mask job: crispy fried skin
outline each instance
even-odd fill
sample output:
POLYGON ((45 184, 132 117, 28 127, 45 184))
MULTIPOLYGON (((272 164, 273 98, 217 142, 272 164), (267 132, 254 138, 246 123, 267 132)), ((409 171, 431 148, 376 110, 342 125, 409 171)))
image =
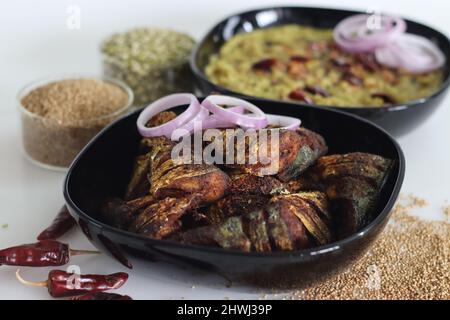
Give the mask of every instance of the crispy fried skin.
POLYGON ((211 165, 187 165, 173 166, 170 170, 166 171, 164 166, 173 160, 169 160, 158 169, 163 168, 164 173, 160 173, 156 168, 156 177, 152 176, 152 180, 151 192, 156 198, 174 197, 178 197, 190 194, 197 194, 200 196, 202 203, 207 204, 216 201, 224 196, 228 188, 231 179, 222 171, 216 167, 211 165))
POLYGON ((293 213, 288 203, 280 201, 272 201, 266 209, 267 215, 267 222, 268 232, 273 249, 273 251, 290 251, 307 248, 309 245, 309 241, 304 227, 301 222, 293 213))
POLYGON ((320 158, 315 166, 305 175, 314 183, 320 186, 326 193, 331 202, 333 217, 340 237, 346 237, 358 231, 370 222, 378 200, 383 183, 389 174, 393 164, 391 160, 376 155, 361 153, 351 153, 353 154, 327 156, 320 158))
POLYGON ((231 194, 222 199, 221 199, 210 206, 206 214, 206 219, 209 224, 216 225, 221 223, 230 217, 244 215, 255 210, 263 207, 269 202, 270 198, 262 195, 248 194, 231 194))
POLYGON ((131 201, 126 202, 123 200, 118 198, 114 198, 108 199, 103 203, 100 211, 102 220, 111 225, 118 228, 124 229, 128 229, 129 225, 135 220, 141 210, 147 207, 156 202, 155 197, 148 195, 143 197, 135 199, 131 201))
POLYGON ((270 176, 260 177, 248 174, 236 173, 231 175, 231 182, 227 196, 212 204, 209 209, 206 216, 207 221, 211 224, 218 224, 230 217, 239 215, 243 215, 265 206, 272 195, 286 193, 287 191, 284 186, 284 184, 275 178, 270 176))
POLYGON ((392 166, 392 160, 387 159, 376 155, 364 153, 350 153, 352 154, 326 156, 319 159, 316 166, 312 171, 312 177, 319 182, 342 178, 343 177, 348 176, 365 179, 370 183, 377 187, 381 187, 386 175, 390 170, 392 166))
POLYGON ((286 182, 294 179, 301 175, 306 170, 320 157, 326 154, 328 150, 325 141, 323 137, 312 131, 302 128, 295 132, 289 131, 280 138, 280 171, 277 176, 281 181, 286 182))
POLYGON ((130 200, 138 198, 143 196, 148 193, 149 187, 150 189, 150 184, 148 179, 148 175, 150 171, 150 154, 146 154, 136 157, 135 163, 131 179, 127 187, 125 195, 125 200, 130 200))
POLYGON ((163 111, 151 118, 147 124, 148 127, 154 127, 159 126, 168 122, 176 118, 177 116, 178 115, 174 112, 170 111, 163 111))
POLYGON ((320 246, 332 242, 332 235, 329 227, 328 214, 328 206, 326 196, 318 191, 313 193, 304 193, 282 196, 272 199, 271 204, 275 203, 278 204, 279 209, 278 211, 285 214, 286 216, 290 213, 295 215, 308 232, 320 246))
POLYGON ((265 214, 264 210, 259 209, 241 217, 245 226, 246 224, 247 235, 250 241, 253 245, 253 249, 257 252, 271 252, 272 250, 270 239, 266 222, 265 214))
POLYGON ((283 183, 277 179, 273 177, 269 176, 261 177, 249 174, 244 174, 239 173, 230 175, 231 179, 231 182, 229 190, 229 194, 242 194, 265 195, 269 196, 276 194, 286 192, 285 187, 283 183))
MULTIPOLYGON (((171 148, 172 143, 164 137, 159 138, 143 138, 141 142, 140 155, 136 158, 131 178, 126 190, 125 197, 124 197, 127 201, 141 197, 147 194, 150 187, 149 177, 151 156, 150 151, 154 151, 156 147, 166 146, 171 148)), ((177 117, 174 112, 161 112, 148 122, 148 126, 152 127, 161 125, 177 117)))
MULTIPOLYGON (((343 155, 324 156, 329 149, 321 135, 303 128, 296 131, 279 130, 279 154, 278 171, 267 171, 272 164, 258 162, 249 164, 249 150, 260 152, 260 148, 267 148, 266 154, 270 156, 273 145, 264 146, 258 141, 252 145, 247 137, 244 145, 240 147, 245 149, 245 164, 224 164, 227 174, 214 165, 173 163, 171 153, 175 143, 164 137, 143 138, 140 149, 125 196, 126 202, 119 199, 109 199, 101 208, 102 219, 112 225, 156 239, 174 239, 185 243, 214 246, 230 250, 265 252, 297 250, 329 243, 337 237, 344 237, 358 231, 370 222, 383 184, 391 169, 393 162, 380 156, 363 153, 354 153, 343 155)), ((157 126, 175 118, 175 113, 163 112, 149 121, 149 126, 157 126)), ((220 142, 226 145, 228 131, 223 130, 220 142)), ((221 150, 223 157, 227 156, 227 150, 221 150)), ((233 149, 236 157, 239 149, 233 149)), ((269 139, 274 133, 269 130, 269 139)))
POLYGON ((100 215, 102 220, 108 224, 112 226, 117 228, 126 229, 132 222, 136 218, 130 206, 128 206, 126 202, 121 199, 115 198, 107 199, 102 205, 100 211, 100 215))
MULTIPOLYGON (((265 145, 259 140, 254 143, 249 139, 245 139, 245 164, 238 164, 238 155, 240 150, 239 144, 236 144, 234 152, 235 164, 226 164, 228 167, 241 170, 242 172, 257 176, 274 175, 281 181, 286 182, 291 180, 297 177, 313 164, 321 156, 327 153, 327 147, 323 138, 319 135, 307 129, 299 129, 297 132, 284 130, 279 130, 279 144, 273 144, 272 137, 274 137, 272 130, 268 130, 268 144, 265 145), (269 163, 262 163, 260 158, 256 163, 251 163, 249 155, 251 150, 255 154, 259 154, 261 148, 266 148, 264 152, 269 159, 269 163), (277 154, 279 159, 272 158, 272 147, 279 147, 277 154), (278 159, 278 166, 275 164, 278 159)), ((223 130, 223 136, 220 141, 226 147, 226 141, 230 140, 232 136, 223 130)), ((225 149, 224 154, 230 151, 225 149)))
POLYGON ((273 197, 267 205, 262 208, 243 215, 229 218, 220 224, 193 229, 183 233, 180 236, 182 242, 186 243, 204 245, 213 245, 226 249, 246 251, 268 252, 273 251, 289 251, 307 248, 314 244, 327 244, 333 239, 328 224, 328 206, 326 196, 320 192, 315 193, 304 193, 293 195, 282 195, 273 197))
POLYGON ((229 250, 234 250, 247 252, 251 252, 251 243, 244 231, 241 217, 231 217, 221 224, 213 227, 209 226, 190 230, 181 235, 181 239, 185 243, 200 245, 217 246, 229 250))
POLYGON ((198 194, 203 204, 205 204, 213 202, 223 197, 227 190, 230 182, 229 176, 214 165, 199 164, 185 164, 175 163, 171 158, 171 153, 174 143, 168 139, 163 137, 159 137, 151 141, 148 138, 146 143, 152 149, 150 166, 151 170, 150 180, 151 184, 150 193, 156 197, 162 199, 166 197, 182 197, 191 194, 198 194))
POLYGON ((163 239, 173 234, 181 228, 181 217, 191 209, 197 207, 199 198, 196 194, 181 198, 166 198, 158 201, 149 206, 143 211, 139 215, 130 225, 129 230, 136 233, 141 234, 154 239, 163 239))

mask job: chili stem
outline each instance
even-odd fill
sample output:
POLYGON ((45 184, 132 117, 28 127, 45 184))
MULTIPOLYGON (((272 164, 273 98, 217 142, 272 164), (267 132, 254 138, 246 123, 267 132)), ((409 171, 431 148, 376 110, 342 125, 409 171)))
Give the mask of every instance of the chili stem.
POLYGON ((70 249, 70 256, 86 255, 89 254, 100 254, 100 252, 99 251, 83 250, 78 250, 70 249))
POLYGON ((34 282, 28 281, 22 278, 22 277, 20 274, 20 270, 19 268, 16 272, 16 277, 18 280, 20 282, 25 285, 31 286, 42 287, 48 287, 48 285, 47 281, 38 282, 34 282))

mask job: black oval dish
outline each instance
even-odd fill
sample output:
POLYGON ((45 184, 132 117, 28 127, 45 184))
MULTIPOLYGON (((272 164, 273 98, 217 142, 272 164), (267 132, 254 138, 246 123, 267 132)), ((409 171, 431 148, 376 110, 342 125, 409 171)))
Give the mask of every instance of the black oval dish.
POLYGON ((348 114, 330 109, 307 106, 300 108, 295 105, 248 99, 269 113, 280 114, 301 118, 305 127, 317 131, 325 137, 330 148, 330 153, 345 153, 357 151, 374 153, 395 160, 396 164, 390 177, 383 188, 375 220, 360 232, 348 238, 329 245, 308 250, 293 252, 281 252, 268 254, 232 252, 216 248, 187 245, 167 241, 155 240, 111 227, 101 222, 98 217, 100 203, 105 197, 114 196, 121 197, 128 182, 140 139, 135 125, 139 110, 125 117, 102 131, 80 154, 70 168, 65 181, 64 194, 68 208, 92 243, 102 251, 107 252, 127 266, 136 255, 151 261, 163 260, 192 265, 224 275, 230 279, 248 282, 258 281, 258 285, 297 286, 304 281, 311 281, 336 272, 353 262, 365 252, 381 232, 387 222, 402 185, 405 169, 405 159, 399 146, 391 136, 383 130, 367 121, 348 114))
MULTIPOLYGON (((218 53, 222 45, 229 39, 236 34, 273 26, 288 24, 298 24, 311 26, 319 28, 334 28, 337 23, 348 16, 361 13, 356 11, 305 7, 275 7, 273 8, 266 8, 245 12, 231 16, 222 21, 212 28, 194 50, 190 62, 191 68, 197 80, 197 85, 205 95, 215 92, 245 96, 213 83, 208 79, 204 72, 211 56, 218 53)), ((378 124, 396 136, 400 136, 416 128, 428 118, 437 108, 444 97, 450 84, 450 41, 445 35, 431 28, 413 21, 407 20, 408 32, 424 36, 438 44, 447 59, 445 70, 445 79, 440 89, 431 96, 405 104, 379 107, 340 107, 337 109, 361 116, 378 124)), ((304 106, 304 104, 292 103, 297 105, 304 106)))

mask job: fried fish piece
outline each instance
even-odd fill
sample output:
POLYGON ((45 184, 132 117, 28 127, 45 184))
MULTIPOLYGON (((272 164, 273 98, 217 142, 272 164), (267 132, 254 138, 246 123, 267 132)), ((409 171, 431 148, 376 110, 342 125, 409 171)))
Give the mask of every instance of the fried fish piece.
POLYGON ((100 210, 101 219, 110 225, 122 229, 128 229, 129 225, 135 220, 141 210, 146 207, 152 204, 156 201, 154 197, 150 195, 127 202, 118 198, 114 198, 106 199, 103 203, 100 210))
MULTIPOLYGON (((173 145, 171 141, 163 137, 161 138, 142 138, 140 146, 140 153, 136 158, 131 178, 125 193, 125 200, 132 200, 143 196, 147 194, 150 187, 149 177, 150 171, 151 151, 153 151, 157 148, 164 146, 171 149, 173 145)), ((161 125, 173 119, 177 116, 174 112, 161 112, 154 117, 148 122, 148 126, 152 127, 161 125)))
POLYGON ((135 199, 143 196, 147 194, 150 187, 150 183, 148 177, 150 170, 150 154, 144 154, 136 158, 134 167, 131 179, 126 189, 124 200, 130 200, 135 199))
POLYGON ((180 235, 181 242, 200 245, 217 246, 229 250, 265 252, 278 251, 292 251, 307 248, 315 244, 325 244, 331 242, 333 238, 328 223, 328 206, 326 196, 320 192, 289 195, 281 195, 273 197, 265 207, 243 215, 229 218, 220 224, 193 229, 185 232, 180 235))
POLYGON ((224 150, 222 151, 225 165, 231 168, 237 169, 245 173, 257 176, 273 175, 283 182, 289 181, 297 177, 313 164, 321 156, 327 153, 327 147, 324 139, 319 135, 307 129, 302 128, 297 131, 279 130, 277 129, 267 130, 267 144, 261 139, 252 139, 249 137, 245 137, 244 144, 234 143, 234 150, 227 150, 226 147, 232 139, 238 139, 232 135, 234 131, 224 130, 221 139, 216 140, 215 143, 220 144, 224 150), (225 161, 227 157, 231 159, 230 152, 233 152, 235 159, 234 163, 230 164, 225 161), (239 157, 243 149, 245 153, 245 157, 244 161, 239 157), (275 134, 275 130, 278 132, 278 143, 274 142, 275 134), (263 162, 260 156, 262 152, 266 157, 263 162), (255 155, 259 155, 258 156, 255 162, 255 155), (254 154, 253 159, 249 156, 254 154), (273 148, 278 148, 278 150, 273 150, 273 148))
POLYGON ((300 128, 295 132, 299 138, 292 136, 292 138, 280 144, 280 172, 277 176, 280 180, 285 182, 290 181, 298 177, 317 161, 318 158, 324 155, 328 152, 328 148, 324 139, 322 136, 310 130, 304 128, 300 128))
POLYGON ((151 170, 150 175, 150 193, 156 197, 162 199, 168 197, 182 197, 191 194, 195 194, 199 195, 203 203, 211 203, 223 197, 227 190, 230 182, 229 176, 214 165, 200 164, 188 164, 180 163, 172 159, 172 150, 175 145, 172 141, 164 137, 158 137, 155 139, 148 139, 146 143, 150 146, 151 150, 150 165, 151 170))
POLYGON ((212 165, 178 165, 171 166, 172 160, 168 160, 161 167, 156 169, 152 175, 150 192, 158 198, 173 197, 180 197, 192 194, 198 194, 203 204, 211 203, 223 197, 227 191, 231 179, 223 171, 212 165), (170 166, 170 169, 166 170, 166 165, 170 166), (164 171, 164 173, 158 172, 158 170, 164 171))
POLYGON ((330 228, 330 218, 326 195, 320 192, 307 192, 303 193, 300 193, 276 197, 271 200, 271 204, 278 203, 279 211, 288 214, 288 212, 293 213, 300 221, 318 245, 324 245, 331 242, 333 237, 330 228))
POLYGON ((162 239, 170 236, 176 232, 179 231, 182 225, 181 221, 181 217, 192 209, 198 207, 199 199, 198 195, 189 195, 189 196, 178 198, 166 198, 158 201, 145 208, 131 224, 129 227, 129 231, 144 235, 154 239, 162 239))
POLYGON ((333 217, 340 237, 345 237, 355 233, 360 230, 373 220, 373 216, 380 194, 382 186, 384 182, 390 174, 394 161, 376 155, 364 153, 352 153, 343 155, 333 155, 320 158, 315 166, 309 170, 305 176, 322 189, 327 194, 332 206, 333 217))
POLYGON ((181 235, 181 239, 185 243, 210 246, 218 246, 227 250, 234 250, 246 252, 251 252, 251 243, 244 231, 241 217, 231 217, 221 224, 214 227, 203 227, 191 230, 186 232, 181 235))
POLYGON ((226 219, 233 216, 243 215, 265 206, 273 195, 287 193, 287 191, 283 183, 274 177, 268 176, 261 177, 248 174, 238 173, 234 173, 230 175, 231 181, 227 196, 214 203, 210 206, 206 215, 206 219, 209 224, 218 224, 222 222, 226 219))

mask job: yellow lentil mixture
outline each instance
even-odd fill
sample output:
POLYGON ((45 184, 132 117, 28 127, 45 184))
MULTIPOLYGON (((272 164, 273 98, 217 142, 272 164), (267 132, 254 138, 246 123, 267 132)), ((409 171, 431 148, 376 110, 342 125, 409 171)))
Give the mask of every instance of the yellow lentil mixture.
POLYGON ((334 43, 331 29, 320 29, 297 25, 284 25, 236 35, 224 44, 217 55, 212 57, 205 71, 207 76, 213 83, 243 94, 270 99, 294 101, 310 104, 330 106, 363 107, 405 103, 431 95, 440 87, 443 81, 443 71, 439 70, 425 74, 412 74, 404 70, 387 68, 377 63, 373 54, 348 54, 339 49, 334 43))

